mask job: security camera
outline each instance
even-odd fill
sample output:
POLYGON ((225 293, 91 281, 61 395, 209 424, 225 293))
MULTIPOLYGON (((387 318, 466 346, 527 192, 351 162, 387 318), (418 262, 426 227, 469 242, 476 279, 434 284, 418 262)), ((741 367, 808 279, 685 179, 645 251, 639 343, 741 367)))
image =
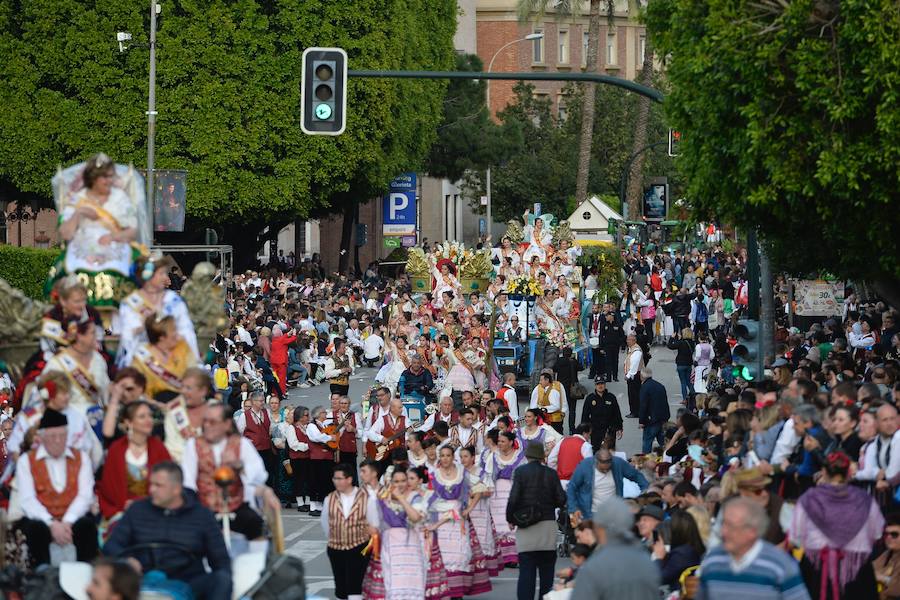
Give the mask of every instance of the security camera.
POLYGON ((124 52, 128 46, 124 42, 132 40, 132 34, 125 32, 117 32, 117 40, 119 47, 120 53, 124 52))

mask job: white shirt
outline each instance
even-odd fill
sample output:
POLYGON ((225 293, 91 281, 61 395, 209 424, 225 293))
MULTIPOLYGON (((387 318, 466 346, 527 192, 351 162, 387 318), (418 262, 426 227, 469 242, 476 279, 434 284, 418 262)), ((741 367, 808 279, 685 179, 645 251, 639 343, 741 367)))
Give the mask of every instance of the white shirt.
MULTIPOLYGON (((248 438, 241 437, 240 442, 239 458, 242 464, 240 475, 244 490, 244 500, 252 506, 255 498, 257 488, 266 483, 268 475, 261 457, 248 438)), ((196 445, 196 438, 192 438, 186 441, 181 465, 184 475, 184 487, 196 491, 199 467, 196 445)), ((228 438, 224 438, 218 442, 210 445, 216 466, 221 464, 222 457, 228 438)))
POLYGON ((363 342, 361 338, 361 334, 360 330, 351 328, 347 328, 345 331, 347 342, 352 346, 361 348, 364 346, 363 342))
MULTIPOLYGON (((562 443, 556 443, 553 447, 547 459, 547 465, 551 468, 556 469, 558 464, 558 455, 562 443)), ((580 435, 576 435, 572 437, 582 438, 583 442, 580 450, 582 458, 588 458, 592 456, 593 452, 590 442, 580 435)))
MULTIPOLYGON (((95 469, 102 463, 104 456, 102 445, 82 412, 73 407, 69 406, 61 412, 68 418, 66 447, 81 450, 84 456, 89 459, 95 469)), ((28 430, 38 425, 43 414, 43 409, 29 415, 25 411, 21 411, 16 415, 12 431, 6 445, 8 454, 20 453, 24 438, 28 430)))
POLYGON ((545 407, 538 407, 538 392, 541 386, 536 386, 531 395, 530 405, 530 409, 541 408, 548 413, 560 412, 561 408, 561 397, 559 392, 551 387, 547 398, 549 405, 545 407))
POLYGON ((292 425, 285 424, 285 439, 289 449, 298 452, 305 452, 309 450, 309 445, 305 442, 300 442, 297 436, 295 427, 292 425))
POLYGON ((757 540, 754 544, 741 558, 736 560, 731 556, 729 561, 731 570, 735 573, 740 573, 752 564, 756 559, 760 553, 763 547, 762 540, 757 540))
POLYGON ((606 473, 602 473, 595 468, 594 471, 594 481, 592 497, 592 512, 596 513, 601 504, 610 498, 616 495, 615 481, 611 470, 606 473))
POLYGON ((784 424, 782 429, 776 441, 770 460, 770 464, 775 465, 780 465, 783 461, 791 455, 799 440, 794 428, 793 418, 789 418, 784 424))
MULTIPOLYGON (((344 376, 339 369, 336 368, 334 358, 330 357, 325 361, 324 368, 324 378, 329 379, 336 378, 344 376)), ((349 360, 349 365, 351 372, 348 376, 353 374, 354 362, 352 354, 345 352, 345 356, 347 356, 349 360)))
MULTIPOLYGON (((349 418, 349 413, 346 413, 338 411, 337 420, 334 419, 334 412, 329 410, 326 414, 326 418, 322 424, 326 426, 332 424, 336 424, 342 421, 346 422, 349 418)), ((357 439, 364 439, 364 428, 362 424, 362 418, 359 412, 353 412, 352 424, 356 430, 355 434, 357 439)))
POLYGON ((375 359, 381 356, 381 353, 384 346, 384 340, 380 335, 373 333, 366 338, 363 343, 364 347, 364 356, 368 359, 375 359))
POLYGON ((444 421, 450 426, 453 415, 452 413, 444 415, 440 410, 428 416, 427 418, 421 426, 417 428, 417 431, 426 432, 432 430, 437 419, 444 421))
MULTIPOLYGON (((235 418, 235 422, 238 432, 243 435, 247 425, 246 418, 246 411, 242 410, 235 418)), ((250 412, 256 423, 261 425, 265 420, 262 413, 257 413, 251 409, 250 412)), ((269 414, 268 408, 264 408, 265 413, 269 416, 270 428, 270 436, 271 434, 271 429, 273 424, 273 420, 271 414, 269 414)))
MULTIPOLYGON (((40 503, 37 497, 28 453, 17 459, 16 470, 16 479, 22 512, 27 518, 41 521, 49 525, 53 518, 44 505, 40 503)), ((87 513, 93 504, 94 498, 94 481, 92 463, 82 452, 80 468, 78 474, 78 492, 63 516, 62 522, 72 524, 87 513)), ((74 458, 76 450, 67 447, 63 456, 56 458, 50 456, 46 451, 45 446, 40 446, 36 453, 36 459, 45 461, 52 487, 60 494, 66 487, 67 479, 66 458, 74 458)))
POLYGON ((636 346, 634 351, 630 354, 629 359, 626 365, 625 379, 632 379, 637 376, 640 370, 642 359, 642 351, 636 346))
MULTIPOLYGON (((385 421, 383 418, 379 418, 367 432, 367 439, 375 443, 380 443, 386 438, 382 435, 385 425, 385 421)), ((399 423, 399 418, 395 418, 390 415, 388 417, 395 429, 395 431, 399 423)), ((405 423, 407 427, 411 424, 406 418, 405 423)))
POLYGON ((325 422, 317 426, 317 422, 313 421, 307 425, 306 432, 307 436, 311 441, 321 443, 326 443, 332 440, 331 436, 321 431, 318 427, 325 427, 325 422))
POLYGON ((504 394, 504 398, 506 401, 508 406, 510 418, 514 421, 519 418, 518 401, 515 388, 508 388, 504 383, 504 388, 508 389, 504 394))
POLYGON ((453 438, 452 432, 454 429, 457 433, 457 438, 460 443, 460 445, 456 452, 458 458, 459 449, 470 445, 474 439, 476 445, 476 449, 480 454, 483 444, 481 437, 477 435, 478 430, 474 427, 465 428, 458 424, 451 430, 450 440, 453 438))
POLYGON ((884 469, 886 479, 892 479, 900 470, 900 429, 890 438, 885 438, 879 434, 873 441, 866 446, 864 458, 864 468, 857 472, 855 479, 865 481, 876 480, 879 469, 884 469), (879 449, 878 439, 881 439, 880 456, 878 456, 879 449))

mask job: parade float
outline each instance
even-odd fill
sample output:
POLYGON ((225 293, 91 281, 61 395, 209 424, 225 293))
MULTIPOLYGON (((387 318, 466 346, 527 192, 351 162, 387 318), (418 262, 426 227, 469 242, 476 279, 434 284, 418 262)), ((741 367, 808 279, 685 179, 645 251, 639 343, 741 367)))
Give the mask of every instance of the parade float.
POLYGON ((410 277, 413 293, 431 293, 440 287, 441 280, 444 276, 458 281, 460 293, 484 292, 487 288, 493 269, 490 249, 471 249, 458 242, 445 242, 436 245, 434 251, 426 253, 422 247, 414 247, 409 251, 406 270, 410 277), (448 273, 441 273, 445 266, 448 273))

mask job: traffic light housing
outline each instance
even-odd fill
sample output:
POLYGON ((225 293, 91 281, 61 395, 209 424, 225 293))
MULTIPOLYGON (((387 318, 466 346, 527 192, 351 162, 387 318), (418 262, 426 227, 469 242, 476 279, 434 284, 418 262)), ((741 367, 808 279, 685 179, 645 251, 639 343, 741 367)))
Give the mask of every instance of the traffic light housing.
POLYGON ((679 147, 681 139, 681 132, 677 130, 669 129, 668 140, 668 149, 667 153, 669 157, 676 157, 680 155, 679 147))
POLYGON ((310 135, 339 135, 344 132, 346 126, 347 56, 344 49, 312 47, 305 50, 302 57, 301 108, 302 112, 301 127, 303 132, 310 135))
POLYGON ((737 343, 732 350, 733 374, 748 381, 758 380, 762 374, 759 367, 760 349, 760 332, 759 321, 747 319, 738 321, 733 330, 737 343))

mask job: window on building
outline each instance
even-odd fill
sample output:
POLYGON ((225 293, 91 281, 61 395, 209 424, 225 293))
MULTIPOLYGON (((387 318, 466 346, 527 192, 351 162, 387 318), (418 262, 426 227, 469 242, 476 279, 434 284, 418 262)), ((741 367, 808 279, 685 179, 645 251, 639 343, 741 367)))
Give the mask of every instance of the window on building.
POLYGON ((638 66, 642 66, 645 59, 646 45, 646 36, 642 34, 639 38, 638 61, 638 66))
MULTIPOLYGON (((552 102, 549 97, 547 93, 540 92, 536 92, 534 96, 538 104, 546 106, 549 104, 550 109, 552 110, 552 102)), ((532 118, 533 125, 536 127, 540 127, 541 123, 540 113, 536 112, 532 118)))
POLYGON ((606 61, 607 65, 617 65, 617 42, 616 33, 612 32, 607 34, 606 55, 606 61))
POLYGON ((582 36, 582 55, 581 59, 582 67, 586 67, 589 48, 590 37, 588 32, 584 32, 582 36))
MULTIPOLYGON (((533 41, 533 63, 539 64, 544 62, 544 53, 543 38, 539 38, 534 40, 533 41)), ((534 29, 534 33, 543 33, 543 29, 541 28, 534 29)))
POLYGON ((568 116, 567 111, 567 104, 565 95, 560 95, 558 99, 558 110, 557 114, 559 124, 564 123, 567 119, 568 116))
POLYGON ((569 32, 564 30, 558 32, 558 64, 568 65, 570 61, 569 42, 569 32))

